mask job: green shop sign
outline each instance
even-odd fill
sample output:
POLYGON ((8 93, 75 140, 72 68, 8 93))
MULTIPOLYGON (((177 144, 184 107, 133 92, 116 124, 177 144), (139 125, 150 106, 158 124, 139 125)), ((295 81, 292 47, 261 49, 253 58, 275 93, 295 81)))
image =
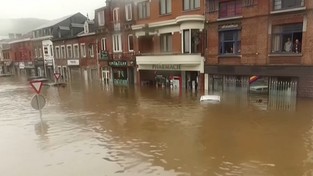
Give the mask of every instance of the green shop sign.
POLYGON ((181 64, 153 64, 152 67, 152 69, 157 70, 181 70, 181 64))
POLYGON ((108 60, 109 59, 109 55, 107 51, 101 51, 101 53, 100 57, 101 55, 100 59, 104 60, 108 60))
POLYGON ((109 66, 118 67, 127 67, 127 61, 110 61, 109 64, 109 66))

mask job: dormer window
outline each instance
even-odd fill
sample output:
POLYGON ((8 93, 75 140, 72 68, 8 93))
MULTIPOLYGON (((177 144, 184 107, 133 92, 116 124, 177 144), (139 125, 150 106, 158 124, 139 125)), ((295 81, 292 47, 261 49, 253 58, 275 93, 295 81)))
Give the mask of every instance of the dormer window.
POLYGON ((119 8, 114 8, 113 11, 113 22, 119 22, 119 8))
POLYGON ((85 34, 89 33, 89 26, 87 20, 84 24, 84 32, 85 34))

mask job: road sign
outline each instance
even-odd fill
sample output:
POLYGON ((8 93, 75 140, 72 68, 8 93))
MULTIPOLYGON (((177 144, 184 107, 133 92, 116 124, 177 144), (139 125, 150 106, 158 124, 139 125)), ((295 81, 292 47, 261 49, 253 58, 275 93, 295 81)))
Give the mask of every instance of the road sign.
POLYGON ((39 93, 40 95, 41 89, 43 84, 42 81, 31 81, 30 83, 32 87, 38 95, 39 93))
POLYGON ((35 95, 34 96, 31 101, 31 105, 34 109, 39 110, 40 110, 45 106, 46 102, 45 98, 41 95, 37 94, 35 95))
POLYGON ((60 77, 62 75, 59 73, 54 73, 54 75, 57 81, 60 77))

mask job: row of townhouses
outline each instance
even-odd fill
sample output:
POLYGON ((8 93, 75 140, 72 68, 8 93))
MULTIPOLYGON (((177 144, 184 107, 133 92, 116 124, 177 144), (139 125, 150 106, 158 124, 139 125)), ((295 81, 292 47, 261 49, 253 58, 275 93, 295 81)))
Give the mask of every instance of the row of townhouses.
POLYGON ((79 79, 100 79, 106 82, 121 85, 137 84, 142 86, 146 85, 169 86, 180 89, 193 90, 224 90, 232 86, 241 88, 248 87, 251 78, 263 78, 269 87, 275 82, 285 82, 295 84, 297 95, 301 97, 313 97, 313 1, 309 0, 106 0, 106 6, 95 10, 95 18, 91 20, 79 13, 56 20, 38 28, 16 40, 0 43, 2 52, 0 66, 4 72, 21 73, 40 76, 53 77, 53 73, 57 72, 61 73, 64 80, 79 79))

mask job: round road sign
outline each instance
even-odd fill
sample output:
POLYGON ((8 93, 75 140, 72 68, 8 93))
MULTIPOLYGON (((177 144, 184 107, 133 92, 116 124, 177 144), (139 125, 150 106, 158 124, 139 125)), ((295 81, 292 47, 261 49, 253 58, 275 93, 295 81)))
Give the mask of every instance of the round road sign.
POLYGON ((41 95, 37 94, 35 95, 34 96, 31 101, 31 105, 34 109, 39 110, 40 110, 45 106, 46 102, 45 98, 41 95))

